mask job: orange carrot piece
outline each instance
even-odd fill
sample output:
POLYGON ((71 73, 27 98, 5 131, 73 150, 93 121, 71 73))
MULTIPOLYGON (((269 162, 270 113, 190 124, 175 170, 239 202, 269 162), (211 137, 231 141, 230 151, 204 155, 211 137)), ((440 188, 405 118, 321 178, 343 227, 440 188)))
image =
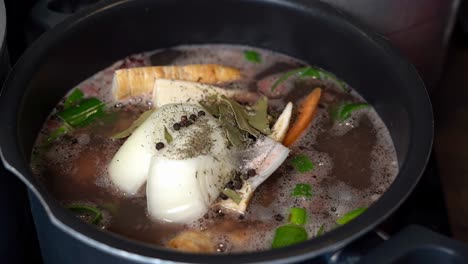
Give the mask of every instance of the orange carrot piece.
POLYGON ((316 88, 307 96, 300 106, 299 110, 299 114, 295 122, 292 126, 288 131, 282 143, 285 146, 289 146, 299 139, 299 138, 307 128, 314 118, 321 95, 321 88, 316 88))

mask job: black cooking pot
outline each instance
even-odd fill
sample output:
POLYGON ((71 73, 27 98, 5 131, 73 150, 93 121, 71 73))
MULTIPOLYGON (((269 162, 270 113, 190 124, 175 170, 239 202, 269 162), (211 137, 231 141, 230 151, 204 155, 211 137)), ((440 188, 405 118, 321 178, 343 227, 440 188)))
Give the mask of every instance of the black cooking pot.
POLYGON ((1 154, 5 166, 23 180, 32 192, 33 210, 43 255, 47 263, 129 263, 157 263, 161 261, 226 263, 231 262, 293 262, 335 251, 372 229, 394 211, 409 194, 420 178, 430 153, 433 133, 433 122, 430 102, 424 86, 413 67, 401 58, 382 38, 362 29, 335 10, 318 1, 230 0, 197 1, 167 0, 103 1, 90 9, 83 10, 48 32, 30 47, 14 68, 7 81, 0 99, 0 120, 4 127, 0 131, 1 154), (359 218, 318 238, 287 248, 254 253, 223 255, 198 255, 172 251, 133 241, 117 235, 104 232, 79 220, 55 201, 32 174, 29 165, 33 143, 43 123, 53 108, 68 91, 83 80, 127 55, 182 44, 198 44, 203 43, 227 43, 251 45, 281 52, 304 60, 334 73, 352 86, 373 105, 388 127, 395 145, 400 166, 399 175, 386 193, 359 218))

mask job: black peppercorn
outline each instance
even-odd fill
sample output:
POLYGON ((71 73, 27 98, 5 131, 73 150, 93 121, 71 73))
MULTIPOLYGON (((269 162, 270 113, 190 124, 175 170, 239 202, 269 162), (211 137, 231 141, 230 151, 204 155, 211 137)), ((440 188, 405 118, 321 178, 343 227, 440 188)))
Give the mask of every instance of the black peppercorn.
POLYGON ((198 117, 194 114, 191 114, 189 118, 191 120, 195 122, 197 118, 198 117))
POLYGON ((205 116, 205 112, 201 110, 201 111, 198 112, 198 116, 200 117, 201 116, 205 116))
POLYGON ((232 190, 234 187, 234 185, 233 181, 229 181, 226 185, 226 189, 227 188, 232 190))
POLYGON ((163 146, 165 146, 163 142, 159 142, 157 143, 156 144, 156 149, 159 150, 163 148, 165 147, 163 146))
POLYGON ((180 130, 181 126, 179 123, 175 123, 173 126, 173 129, 177 131, 180 130))
POLYGON ((250 177, 252 177, 256 175, 257 174, 255 170, 256 169, 250 169, 247 171, 247 175, 250 177))
POLYGON ((184 122, 184 126, 188 127, 189 126, 193 124, 193 122, 189 120, 187 120, 184 122))
POLYGON ((187 117, 188 116, 184 115, 182 116, 181 117, 181 121, 183 122, 187 121, 187 117))

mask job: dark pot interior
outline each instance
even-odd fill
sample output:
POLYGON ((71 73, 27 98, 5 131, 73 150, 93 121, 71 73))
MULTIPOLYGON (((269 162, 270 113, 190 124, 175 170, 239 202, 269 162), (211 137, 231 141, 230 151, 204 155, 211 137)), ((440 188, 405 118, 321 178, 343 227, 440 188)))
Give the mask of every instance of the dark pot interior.
POLYGON ((314 1, 259 1, 220 0, 216 1, 143 0, 139 1, 103 1, 91 10, 83 10, 46 34, 30 48, 20 60, 8 80, 1 98, 0 117, 6 128, 0 132, 3 159, 7 166, 27 184, 42 201, 51 220, 61 231, 77 238, 74 243, 87 243, 90 249, 105 252, 117 259, 131 259, 149 262, 151 258, 167 259, 187 262, 217 262, 226 261, 247 262, 296 261, 337 249, 373 228, 401 204, 417 182, 425 166, 432 142, 432 111, 426 91, 415 70, 398 55, 379 37, 364 31, 324 4, 314 1), (30 152, 36 136, 49 113, 66 92, 83 80, 117 60, 130 54, 183 44, 194 44, 198 43, 227 43, 251 45, 281 52, 301 59, 332 72, 350 84, 373 105, 387 125, 394 141, 400 165, 400 173, 388 192, 364 214, 355 221, 324 236, 286 249, 230 256, 193 255, 157 249, 102 232, 77 220, 48 195, 32 176, 29 167, 30 152))

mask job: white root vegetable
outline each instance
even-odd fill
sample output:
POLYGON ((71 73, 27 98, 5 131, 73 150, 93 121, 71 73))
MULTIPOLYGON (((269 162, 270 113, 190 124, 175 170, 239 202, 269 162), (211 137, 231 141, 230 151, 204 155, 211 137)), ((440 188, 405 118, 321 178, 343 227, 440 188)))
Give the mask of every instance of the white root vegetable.
POLYGON ((256 176, 251 177, 245 181, 242 188, 236 192, 240 195, 241 200, 238 204, 231 199, 221 200, 219 204, 222 207, 236 212, 242 214, 244 214, 253 195, 258 186, 259 186, 272 175, 285 160, 288 156, 290 151, 289 149, 267 137, 265 137, 257 140, 254 146, 241 153, 237 153, 241 157, 243 157, 244 169, 246 170, 253 169, 257 172, 256 176))
POLYGON ((278 142, 282 142, 284 139, 288 131, 291 119, 292 113, 293 105, 290 101, 286 106, 281 114, 278 118, 271 130, 272 131, 269 137, 274 140, 278 142))
POLYGON ((116 70, 113 79, 112 92, 116 100, 120 100, 129 97, 152 93, 153 85, 155 80, 162 78, 188 81, 212 84, 227 82, 231 82, 240 79, 241 75, 240 71, 234 68, 216 64, 193 64, 195 65, 173 66, 157 66, 132 68, 116 70))

